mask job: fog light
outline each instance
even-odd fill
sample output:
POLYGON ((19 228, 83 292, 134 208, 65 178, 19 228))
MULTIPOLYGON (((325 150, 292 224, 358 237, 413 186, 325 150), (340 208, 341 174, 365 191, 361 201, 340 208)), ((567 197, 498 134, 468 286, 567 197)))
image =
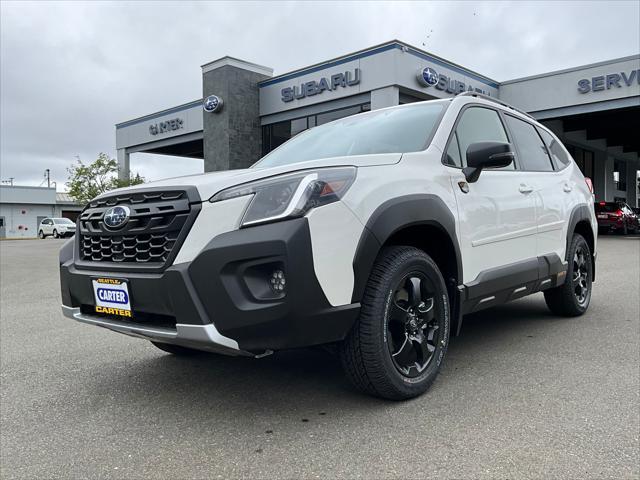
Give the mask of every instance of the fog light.
POLYGON ((286 283, 286 279, 283 270, 276 270, 272 272, 270 279, 270 286, 273 291, 278 294, 284 293, 286 283))

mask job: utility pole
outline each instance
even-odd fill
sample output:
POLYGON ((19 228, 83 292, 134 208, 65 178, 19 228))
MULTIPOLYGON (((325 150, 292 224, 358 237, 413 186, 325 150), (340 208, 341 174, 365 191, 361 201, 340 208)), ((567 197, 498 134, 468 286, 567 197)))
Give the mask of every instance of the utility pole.
POLYGON ((47 180, 47 188, 50 188, 50 169, 46 169, 44 173, 44 176, 47 180))
POLYGON ((6 184, 10 184, 10 186, 13 186, 13 182, 15 178, 16 177, 9 177, 9 179, 7 180, 2 180, 1 182, 6 184))

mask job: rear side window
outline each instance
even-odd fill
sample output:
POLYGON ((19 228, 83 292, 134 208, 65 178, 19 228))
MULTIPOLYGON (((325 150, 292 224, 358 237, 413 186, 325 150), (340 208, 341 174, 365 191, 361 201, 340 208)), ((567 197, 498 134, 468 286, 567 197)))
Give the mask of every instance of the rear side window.
POLYGON ((528 171, 553 171, 553 167, 545 146, 533 125, 510 115, 505 115, 507 124, 514 138, 518 152, 519 163, 522 169, 528 171))
POLYGON ((559 141, 546 131, 538 128, 538 132, 539 132, 544 142, 547 147, 553 161, 556 170, 560 170, 570 164, 571 160, 569 156, 563 148, 559 141))

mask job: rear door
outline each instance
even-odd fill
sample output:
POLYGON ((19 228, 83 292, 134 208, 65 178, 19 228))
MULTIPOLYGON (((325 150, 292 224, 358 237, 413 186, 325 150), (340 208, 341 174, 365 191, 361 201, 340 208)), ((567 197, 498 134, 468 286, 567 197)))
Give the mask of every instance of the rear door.
POLYGON ((466 150, 472 143, 485 141, 510 142, 498 111, 490 107, 472 105, 464 109, 458 119, 454 132, 449 140, 444 163, 456 168, 450 168, 452 185, 458 203, 460 242, 464 265, 464 283, 475 280, 481 272, 520 262, 534 257, 536 250, 535 236, 536 230, 534 197, 529 192, 522 192, 520 173, 513 164, 502 169, 483 169, 478 181, 468 185, 460 168, 466 166, 466 150))
POLYGON ((509 114, 504 114, 506 124, 515 143, 518 162, 521 169, 521 183, 528 190, 535 203, 535 213, 537 229, 536 236, 536 256, 542 256, 555 253, 563 259, 566 246, 566 220, 568 216, 567 210, 571 202, 571 193, 574 187, 569 177, 569 171, 555 171, 546 146, 536 128, 533 124, 509 114))

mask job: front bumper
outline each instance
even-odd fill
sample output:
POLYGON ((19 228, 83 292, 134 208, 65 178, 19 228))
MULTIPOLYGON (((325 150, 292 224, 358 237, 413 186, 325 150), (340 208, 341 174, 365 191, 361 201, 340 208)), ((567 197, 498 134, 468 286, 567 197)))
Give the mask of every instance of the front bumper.
POLYGON ((213 238, 193 261, 177 264, 157 273, 126 272, 98 270, 101 262, 93 262, 95 270, 76 266, 73 259, 74 246, 71 241, 61 252, 61 284, 64 315, 78 321, 104 327, 114 331, 151 340, 236 355, 261 355, 269 351, 335 342, 343 339, 355 321, 360 307, 358 303, 335 307, 331 307, 314 273, 312 249, 307 218, 302 218, 228 232, 213 238), (91 280, 98 277, 110 277, 128 280, 134 316, 132 320, 116 317, 106 317, 93 313, 94 300, 91 280), (284 270, 286 277, 286 294, 274 295, 268 288, 268 276, 274 268, 284 270))
POLYGON ((62 311, 64 316, 82 323, 103 327, 116 332, 153 341, 176 344, 197 349, 232 355, 256 356, 254 354, 240 350, 236 341, 221 335, 212 324, 202 325, 176 324, 175 329, 157 326, 136 324, 129 322, 112 319, 101 316, 84 313, 77 307, 69 307, 62 305, 62 311))

